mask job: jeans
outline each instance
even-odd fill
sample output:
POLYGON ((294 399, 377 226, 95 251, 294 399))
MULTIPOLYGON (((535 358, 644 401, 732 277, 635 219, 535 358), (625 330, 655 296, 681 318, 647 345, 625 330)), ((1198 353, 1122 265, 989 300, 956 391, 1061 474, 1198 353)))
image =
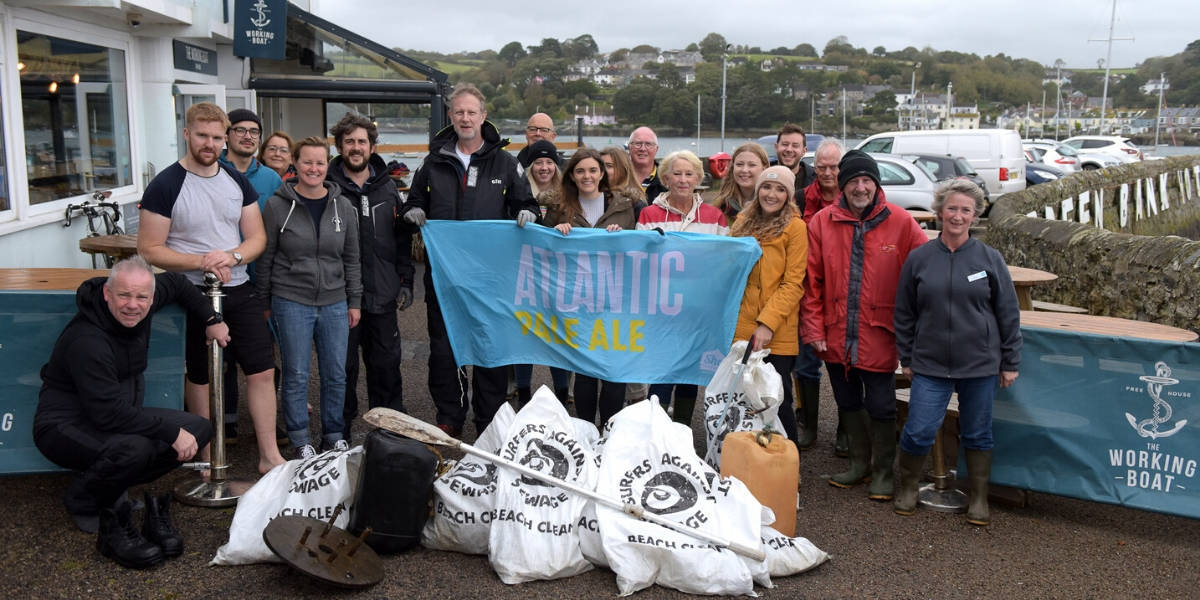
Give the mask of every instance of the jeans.
POLYGON ((922 456, 928 454, 943 421, 951 394, 957 391, 961 446, 973 450, 991 450, 994 445, 992 434, 992 407, 997 388, 997 376, 953 379, 926 376, 914 373, 910 393, 909 413, 900 438, 900 448, 910 455, 922 456))
MULTIPOLYGON (((794 371, 798 379, 802 381, 820 381, 820 369, 822 362, 810 345, 802 345, 799 353, 796 357, 794 371)), ((784 373, 779 373, 783 376, 788 375, 784 373)))
MULTIPOLYGON (((518 388, 531 388, 531 384, 533 365, 527 364, 513 365, 515 383, 518 388)), ((553 386, 556 390, 568 388, 571 372, 566 370, 555 367, 548 367, 552 378, 553 386)))
POLYGON ((289 440, 296 449, 310 442, 307 406, 309 371, 313 346, 315 341, 320 379, 320 409, 323 437, 326 446, 332 446, 336 441, 344 439, 344 419, 343 415, 346 379, 345 367, 348 345, 349 327, 347 302, 343 301, 323 306, 311 306, 272 296, 271 301, 272 315, 279 328, 279 340, 283 362, 282 391, 282 402, 289 440))
POLYGON ((602 431, 609 419, 622 409, 625 398, 625 383, 606 381, 576 373, 574 392, 577 417, 585 421, 595 424, 598 408, 600 419, 599 427, 602 431))

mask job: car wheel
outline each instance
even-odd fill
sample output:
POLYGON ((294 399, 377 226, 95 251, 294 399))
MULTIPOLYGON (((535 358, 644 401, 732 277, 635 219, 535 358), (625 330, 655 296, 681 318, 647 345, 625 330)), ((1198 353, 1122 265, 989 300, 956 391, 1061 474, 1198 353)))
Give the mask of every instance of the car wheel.
POLYGON ((1088 164, 1084 164, 1082 167, 1083 170, 1088 171, 1095 170, 1099 169, 1099 166, 1095 164, 1089 163, 1088 164))

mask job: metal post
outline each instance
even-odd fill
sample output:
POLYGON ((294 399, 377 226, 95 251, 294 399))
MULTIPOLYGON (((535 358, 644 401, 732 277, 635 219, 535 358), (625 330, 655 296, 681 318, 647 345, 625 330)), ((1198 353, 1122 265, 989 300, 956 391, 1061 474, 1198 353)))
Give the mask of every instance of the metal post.
POLYGON ((577 146, 581 148, 585 145, 583 139, 584 135, 583 131, 584 121, 584 117, 576 115, 576 122, 577 146))
POLYGON ((915 71, 920 68, 921 64, 922 63, 918 62, 913 67, 910 89, 909 131, 914 129, 913 118, 915 107, 914 105, 916 100, 915 95, 915 71))
POLYGON ((846 140, 846 98, 844 86, 841 90, 842 100, 842 140, 846 140))
POLYGON ((720 134, 721 140, 720 149, 724 153, 725 133, 726 99, 726 81, 727 59, 727 52, 723 52, 722 59, 722 78, 721 101, 721 130, 720 134))
POLYGON ((700 145, 701 141, 701 95, 698 94, 696 99, 697 119, 696 148, 696 154, 701 155, 700 145))
MULTIPOLYGON (((229 465, 226 459, 224 428, 223 350, 217 339, 209 342, 209 412, 213 434, 210 445, 209 477, 205 479, 186 481, 178 485, 174 491, 176 499, 185 504, 208 507, 226 507, 235 505, 239 497, 249 489, 253 482, 231 478, 228 474, 229 465)), ((220 281, 214 273, 205 273, 205 281, 208 287, 206 295, 210 296, 214 312, 221 313, 223 294, 220 281)))
POLYGON ((1160 74, 1160 79, 1158 105, 1155 122, 1155 150, 1158 151, 1159 141, 1159 131, 1161 115, 1161 111, 1163 104, 1163 91, 1165 83, 1165 71, 1160 74))
POLYGON ((1055 124, 1055 141, 1059 141, 1059 125, 1061 121, 1061 59, 1056 62, 1057 66, 1056 85, 1056 101, 1055 124))
POLYGON ((942 125, 941 129, 949 129, 950 117, 952 106, 952 82, 948 82, 947 86, 946 109, 946 115, 945 120, 942 125))
POLYGON ((967 505, 966 495, 961 491, 951 487, 951 479, 944 458, 944 450, 941 430, 938 431, 932 452, 934 463, 933 483, 922 486, 919 491, 919 503, 929 509, 941 512, 961 513, 966 511, 967 505))

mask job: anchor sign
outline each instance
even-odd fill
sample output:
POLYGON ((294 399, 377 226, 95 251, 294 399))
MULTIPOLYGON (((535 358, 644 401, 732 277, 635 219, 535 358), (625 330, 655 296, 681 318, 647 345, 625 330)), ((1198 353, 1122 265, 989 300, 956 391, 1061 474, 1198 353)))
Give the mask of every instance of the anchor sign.
POLYGON ((1172 407, 1161 398, 1162 387, 1178 384, 1179 380, 1170 377, 1172 370, 1162 361, 1155 363, 1156 374, 1152 376, 1142 376, 1138 378, 1147 383, 1148 393, 1154 402, 1153 409, 1153 417, 1139 421, 1131 413, 1124 413, 1130 424, 1140 436, 1154 439, 1168 437, 1175 434, 1187 423, 1186 419, 1176 422, 1172 429, 1165 431, 1159 431, 1159 425, 1169 421, 1173 413, 1172 407))
POLYGON ((271 22, 269 16, 270 9, 264 0, 259 0, 250 7, 253 11, 257 13, 256 17, 251 19, 251 23, 257 27, 262 28, 266 27, 271 22))

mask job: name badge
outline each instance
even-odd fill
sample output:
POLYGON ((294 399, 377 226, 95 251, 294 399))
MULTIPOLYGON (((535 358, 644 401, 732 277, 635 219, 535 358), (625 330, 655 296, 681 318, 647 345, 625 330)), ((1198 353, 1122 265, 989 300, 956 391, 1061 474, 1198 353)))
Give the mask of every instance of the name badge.
POLYGON ((981 271, 976 273, 972 274, 967 277, 968 282, 973 282, 987 277, 986 271, 981 271))
POLYGON ((478 170, 476 166, 472 166, 468 168, 468 173, 466 187, 476 187, 477 181, 478 170))

